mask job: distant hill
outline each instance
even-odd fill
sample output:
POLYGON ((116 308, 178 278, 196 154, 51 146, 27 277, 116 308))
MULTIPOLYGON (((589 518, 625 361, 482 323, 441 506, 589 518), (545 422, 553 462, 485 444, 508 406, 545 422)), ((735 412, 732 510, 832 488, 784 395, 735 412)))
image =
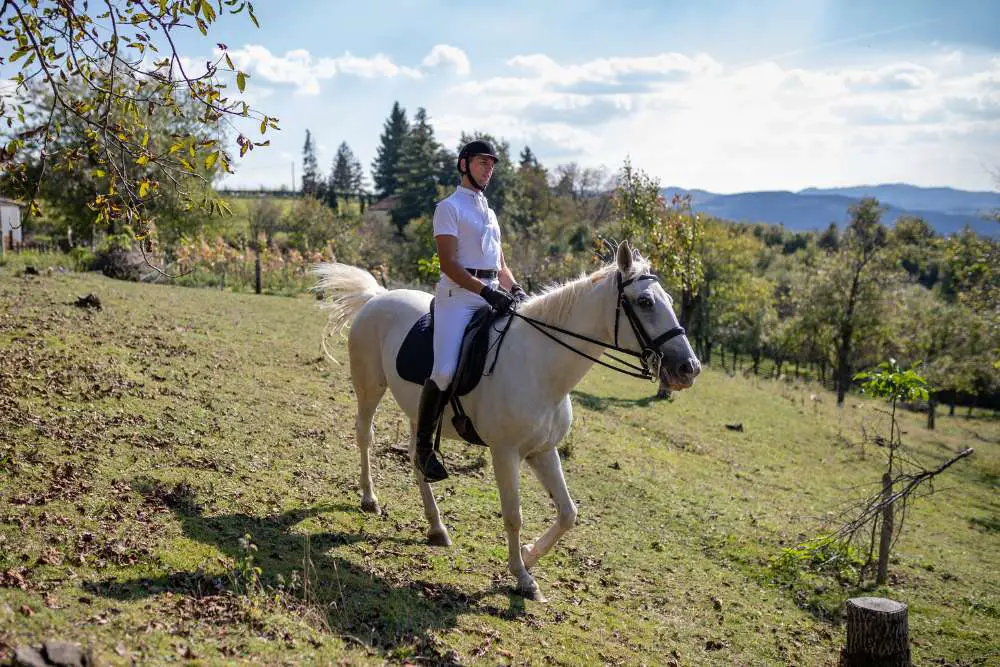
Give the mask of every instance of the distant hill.
POLYGON ((697 211, 731 221, 782 224, 788 229, 798 231, 823 230, 832 222, 843 228, 849 220, 848 208, 863 197, 873 196, 887 208, 882 220, 890 226, 901 216, 921 216, 939 235, 949 235, 960 231, 967 225, 981 235, 1000 238, 1000 224, 984 219, 985 214, 1000 209, 1000 193, 963 191, 950 188, 925 188, 904 184, 882 184, 882 185, 835 188, 809 188, 799 192, 777 191, 748 192, 726 195, 674 187, 663 188, 663 193, 668 199, 674 194, 691 194, 693 207, 697 211))

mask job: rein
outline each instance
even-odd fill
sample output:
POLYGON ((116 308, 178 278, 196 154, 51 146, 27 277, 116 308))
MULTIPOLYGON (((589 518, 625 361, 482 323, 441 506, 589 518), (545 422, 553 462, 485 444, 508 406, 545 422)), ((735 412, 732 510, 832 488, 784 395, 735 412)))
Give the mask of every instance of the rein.
POLYGON ((658 380, 662 355, 657 349, 664 343, 687 332, 680 326, 674 327, 653 339, 649 336, 630 303, 624 294, 624 288, 636 281, 647 280, 658 280, 656 276, 651 274, 642 274, 623 282, 621 271, 616 273, 616 282, 618 293, 615 315, 615 339, 613 344, 582 335, 519 313, 515 311, 513 315, 525 321, 538 331, 564 347, 600 365, 629 376, 643 379, 658 380), (639 365, 609 354, 610 359, 622 366, 612 365, 588 354, 559 339, 547 330, 553 331, 635 357, 639 360, 639 365), (618 334, 620 315, 623 310, 627 319, 641 347, 641 351, 637 352, 618 346, 618 334))

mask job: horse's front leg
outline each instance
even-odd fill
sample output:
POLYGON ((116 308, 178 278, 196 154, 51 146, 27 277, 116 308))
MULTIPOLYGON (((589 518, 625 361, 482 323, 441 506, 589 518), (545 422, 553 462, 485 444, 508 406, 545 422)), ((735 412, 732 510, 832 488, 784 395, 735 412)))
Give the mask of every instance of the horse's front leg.
POLYGON ((533 544, 525 545, 520 551, 525 567, 530 568, 568 531, 576 524, 577 508, 570 496, 564 478, 560 460, 556 449, 552 448, 528 457, 527 460, 535 474, 554 502, 558 512, 556 520, 533 544))
POLYGON ((433 546, 450 546, 452 543, 446 527, 441 518, 439 509, 430 486, 419 469, 415 464, 416 450, 416 424, 411 422, 411 434, 409 444, 409 455, 411 464, 413 468, 422 500, 428 525, 427 539, 429 544, 433 546))
POLYGON ((522 559, 519 540, 522 518, 519 495, 519 479, 520 457, 518 452, 501 452, 496 448, 491 448, 493 464, 501 502, 501 508, 508 545, 508 569, 517 581, 516 593, 530 599, 544 600, 534 580, 528 571, 522 559))

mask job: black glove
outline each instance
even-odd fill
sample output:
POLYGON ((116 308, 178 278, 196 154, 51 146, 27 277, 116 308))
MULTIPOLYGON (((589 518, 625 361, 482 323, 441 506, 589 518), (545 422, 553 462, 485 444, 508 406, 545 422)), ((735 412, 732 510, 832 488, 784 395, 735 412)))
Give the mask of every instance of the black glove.
POLYGON ((528 299, 528 296, 518 283, 514 283, 511 289, 511 295, 517 305, 528 299))
POLYGON ((498 314, 503 315, 512 312, 514 303, 514 298, 509 294, 502 290, 494 288, 485 284, 479 294, 498 314))

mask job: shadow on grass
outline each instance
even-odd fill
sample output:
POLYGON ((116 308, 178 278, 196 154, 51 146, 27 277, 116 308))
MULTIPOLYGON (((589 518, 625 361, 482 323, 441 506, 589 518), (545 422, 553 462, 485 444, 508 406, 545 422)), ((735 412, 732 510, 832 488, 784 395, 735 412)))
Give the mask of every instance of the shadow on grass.
POLYGON ((623 399, 611 397, 598 396, 577 390, 571 391, 571 396, 575 404, 587 409, 600 412, 612 407, 647 407, 652 404, 663 403, 668 403, 670 399, 658 397, 653 389, 651 395, 638 399, 623 399))
POLYGON ((994 516, 989 518, 983 519, 975 517, 970 520, 970 523, 978 530, 989 533, 1000 533, 1000 517, 994 516))
MULTIPOLYGON (((195 502, 191 488, 183 484, 167 490, 156 481, 138 480, 134 485, 151 503, 164 505, 173 512, 187 538, 216 548, 237 563, 247 555, 240 541, 247 532, 252 536, 254 565, 261 569, 263 583, 272 586, 279 576, 287 583, 302 575, 304 563, 308 566, 309 593, 308 605, 325 616, 325 627, 338 637, 350 639, 388 658, 417 654, 421 660, 447 664, 452 658, 433 634, 455 627, 460 614, 487 614, 512 621, 525 614, 525 601, 509 587, 494 586, 472 595, 452 585, 416 579, 414 569, 398 565, 378 566, 378 552, 388 545, 421 545, 429 551, 423 540, 394 538, 374 534, 321 531, 306 535, 291 530, 301 521, 331 511, 361 512, 357 507, 344 504, 329 504, 260 517, 244 514, 206 516, 195 502), (361 542, 372 545, 371 565, 364 567, 330 551, 337 547, 361 542), (484 598, 497 595, 509 597, 505 609, 484 598)), ((200 569, 124 581, 112 579, 87 584, 92 593, 114 599, 133 601, 167 592, 195 598, 226 593, 232 583, 226 575, 209 575, 200 569)), ((390 556, 407 556, 391 549, 386 550, 390 556)))

